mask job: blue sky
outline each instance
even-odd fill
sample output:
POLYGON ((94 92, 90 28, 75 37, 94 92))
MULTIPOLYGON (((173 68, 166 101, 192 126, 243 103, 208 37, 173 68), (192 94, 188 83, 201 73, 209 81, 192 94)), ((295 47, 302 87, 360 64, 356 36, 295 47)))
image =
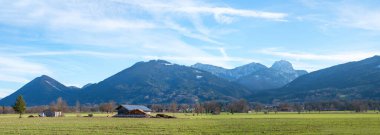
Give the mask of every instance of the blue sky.
POLYGON ((374 0, 370 1, 308 0, 253 0, 249 1, 243 0, 180 0, 55 0, 0 0, 0 98, 10 94, 31 80, 43 74, 48 75, 67 85, 72 85, 80 87, 88 83, 96 83, 130 66, 139 61, 146 61, 152 59, 162 59, 184 65, 191 65, 197 62, 205 63, 230 68, 253 62, 258 62, 269 66, 275 61, 283 59, 292 62, 295 68, 313 71, 341 63, 363 59, 380 53, 380 1, 374 0))

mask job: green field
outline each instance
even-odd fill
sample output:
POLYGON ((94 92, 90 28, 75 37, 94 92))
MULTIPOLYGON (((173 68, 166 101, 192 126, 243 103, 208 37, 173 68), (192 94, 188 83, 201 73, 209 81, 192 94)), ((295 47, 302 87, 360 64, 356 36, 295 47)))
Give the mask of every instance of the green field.
POLYGON ((15 115, 0 115, 0 134, 319 134, 361 134, 365 135, 380 134, 380 114, 374 113, 361 113, 339 112, 324 112, 320 114, 318 113, 307 114, 285 113, 271 114, 267 115, 261 114, 241 114, 227 115, 229 114, 193 116, 192 114, 174 114, 179 118, 175 119, 139 118, 118 118, 106 117, 106 114, 94 114, 94 118, 78 117, 74 114, 66 114, 66 117, 56 118, 25 118, 27 115, 20 119, 15 115))

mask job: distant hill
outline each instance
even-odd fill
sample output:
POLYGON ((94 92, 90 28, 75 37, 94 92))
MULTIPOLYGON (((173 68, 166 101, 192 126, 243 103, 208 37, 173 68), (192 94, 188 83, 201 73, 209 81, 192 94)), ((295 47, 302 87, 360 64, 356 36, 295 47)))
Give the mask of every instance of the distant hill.
POLYGON ((265 102, 280 101, 298 102, 311 101, 334 100, 340 99, 344 100, 361 99, 373 99, 380 100, 380 56, 375 56, 360 61, 347 63, 316 71, 305 75, 298 78, 293 81, 285 86, 279 89, 268 91, 261 91, 254 94, 253 98, 259 101, 267 101, 265 102))
POLYGON ((10 95, 0 100, 0 105, 13 105, 16 99, 19 95, 23 95, 24 99, 27 103, 28 106, 41 105, 47 105, 54 101, 59 97, 61 97, 69 101, 75 102, 77 96, 75 96, 79 93, 79 89, 77 88, 70 87, 70 88, 65 86, 57 81, 49 77, 50 76, 43 75, 43 76, 35 78, 35 79, 28 83, 18 90, 10 95))
POLYGON ((285 85, 300 76, 308 73, 303 70, 294 70, 292 64, 287 61, 282 60, 276 62, 269 68, 259 63, 252 63, 245 65, 232 69, 225 69, 221 67, 197 63, 191 67, 197 68, 201 70, 207 71, 219 77, 233 81, 243 85, 252 90, 259 90, 279 88, 285 85))
POLYGON ((136 103, 170 103, 174 101, 181 103, 194 103, 198 101, 217 100, 227 101, 229 100, 241 98, 250 93, 246 88, 237 84, 217 77, 208 72, 203 71, 193 68, 170 63, 162 60, 154 60, 147 62, 140 62, 98 83, 85 88, 83 97, 81 102, 98 103, 113 100, 117 102, 136 103))

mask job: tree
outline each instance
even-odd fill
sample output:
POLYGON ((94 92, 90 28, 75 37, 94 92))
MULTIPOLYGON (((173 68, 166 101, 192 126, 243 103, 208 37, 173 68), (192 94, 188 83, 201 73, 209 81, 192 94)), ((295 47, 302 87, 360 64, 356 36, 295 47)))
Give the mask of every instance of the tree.
POLYGON ((235 101, 233 101, 228 104, 227 107, 230 113, 234 114, 234 113, 238 112, 243 113, 247 113, 249 110, 249 106, 247 101, 243 99, 235 101))
POLYGON ((49 106, 49 110, 52 111, 57 111, 57 109, 58 111, 57 106, 55 102, 51 102, 49 106))
POLYGON ((18 97, 14 106, 13 107, 14 111, 18 113, 19 113, 19 118, 21 118, 22 114, 25 113, 26 109, 26 104, 22 96, 21 95, 19 96, 18 97))
POLYGON ((153 104, 151 108, 153 112, 161 112, 165 109, 164 108, 162 105, 158 104, 153 104))
POLYGON ((108 113, 112 113, 115 105, 115 102, 113 101, 109 101, 108 103, 104 103, 100 104, 99 108, 100 110, 100 111, 108 113))
POLYGON ((198 115, 203 113, 204 109, 202 105, 200 104, 202 103, 195 103, 197 104, 193 105, 194 111, 193 109, 194 113, 196 113, 198 115))
POLYGON ((300 114, 302 112, 303 108, 304 108, 302 104, 297 103, 293 105, 295 106, 294 107, 298 114, 300 114))
POLYGON ((206 114, 210 113, 213 114, 220 114, 221 110, 221 106, 218 102, 214 101, 208 101, 210 102, 206 102, 203 104, 206 114))
POLYGON ((2 114, 5 114, 6 113, 5 106, 2 106, 2 114))
POLYGON ((256 113, 260 112, 263 108, 263 105, 259 103, 255 103, 254 108, 254 109, 256 113))
POLYGON ((188 104, 182 104, 179 106, 180 110, 184 113, 187 113, 189 109, 190 108, 188 104))
POLYGON ((62 97, 60 97, 57 99, 57 103, 56 107, 57 105, 57 110, 62 112, 66 112, 68 108, 68 106, 65 100, 62 99, 62 97))
POLYGON ((76 113, 80 113, 81 111, 81 106, 79 101, 77 99, 75 109, 76 113))
POLYGON ((177 103, 175 102, 173 102, 170 104, 169 111, 173 113, 173 115, 174 117, 174 113, 178 112, 177 111, 177 103))
POLYGON ((113 113, 115 105, 115 102, 111 100, 111 101, 108 102, 106 107, 107 109, 107 113, 113 113))

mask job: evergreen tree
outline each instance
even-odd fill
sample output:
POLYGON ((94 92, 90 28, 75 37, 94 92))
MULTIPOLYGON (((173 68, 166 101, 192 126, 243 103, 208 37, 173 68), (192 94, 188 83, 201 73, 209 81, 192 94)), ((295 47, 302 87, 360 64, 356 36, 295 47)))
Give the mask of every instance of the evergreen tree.
POLYGON ((14 106, 13 107, 14 111, 20 114, 19 118, 21 118, 22 114, 25 113, 26 109, 26 104, 22 96, 21 95, 19 96, 18 97, 14 106))

